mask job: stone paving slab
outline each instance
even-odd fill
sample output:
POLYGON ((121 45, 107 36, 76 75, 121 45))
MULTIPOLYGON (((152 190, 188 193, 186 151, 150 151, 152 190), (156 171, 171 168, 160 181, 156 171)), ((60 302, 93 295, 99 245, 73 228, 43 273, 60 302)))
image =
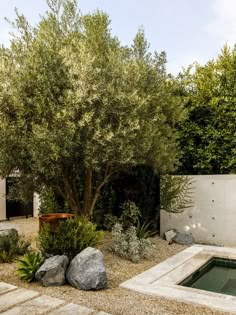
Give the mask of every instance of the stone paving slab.
POLYGON ((13 291, 0 295, 0 312, 2 312, 6 310, 11 307, 15 306, 16 304, 24 302, 33 298, 39 295, 39 293, 37 292, 21 288, 20 288, 13 291))
POLYGON ((49 315, 84 315, 89 315, 93 313, 94 312, 92 309, 82 306, 76 304, 70 303, 54 311, 49 313, 49 315))
POLYGON ((42 315, 40 314, 56 315, 112 315, 104 312, 96 312, 95 310, 79 305, 71 303, 65 304, 67 303, 63 300, 55 298, 45 295, 41 295, 38 292, 26 289, 20 288, 0 281, 0 314, 5 315, 42 315))
POLYGON ((6 293, 15 289, 17 289, 17 287, 3 282, 0 282, 0 294, 2 294, 6 293))
MULTIPOLYGON (((11 309, 5 312, 4 312, 0 314, 9 315, 30 315, 28 314, 37 315, 44 314, 52 309, 57 307, 65 303, 64 301, 56 298, 53 298, 49 296, 44 295, 39 297, 38 297, 26 302, 11 309)), ((66 314, 68 313, 63 313, 66 314)))

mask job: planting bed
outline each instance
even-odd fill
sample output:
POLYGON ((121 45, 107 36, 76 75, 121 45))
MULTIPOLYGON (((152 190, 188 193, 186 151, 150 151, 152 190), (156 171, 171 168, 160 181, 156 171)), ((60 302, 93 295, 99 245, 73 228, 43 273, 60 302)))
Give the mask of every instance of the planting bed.
MULTIPOLYGON (((222 312, 214 311, 206 307, 197 307, 184 303, 165 298, 148 296, 119 287, 120 284, 129 279, 156 265, 186 248, 186 246, 176 245, 178 244, 167 245, 167 242, 158 237, 153 238, 153 242, 156 247, 154 251, 154 256, 149 260, 144 260, 137 264, 122 259, 113 254, 107 249, 111 241, 110 236, 108 233, 99 248, 104 253, 104 260, 108 277, 108 289, 101 291, 82 291, 75 289, 68 285, 57 287, 42 287, 38 282, 28 283, 21 281, 15 273, 17 263, 7 264, 0 264, 0 280, 5 282, 32 290, 38 291, 40 293, 44 294, 64 300, 69 303, 74 303, 100 311, 101 310, 116 315, 142 315, 146 314, 161 315, 181 315, 188 314, 205 315, 212 314, 217 315, 228 314, 222 312)), ((27 237, 31 239, 33 247, 35 247, 35 239, 38 229, 38 219, 34 218, 10 220, 11 224, 15 224, 19 231, 24 233, 27 237)))

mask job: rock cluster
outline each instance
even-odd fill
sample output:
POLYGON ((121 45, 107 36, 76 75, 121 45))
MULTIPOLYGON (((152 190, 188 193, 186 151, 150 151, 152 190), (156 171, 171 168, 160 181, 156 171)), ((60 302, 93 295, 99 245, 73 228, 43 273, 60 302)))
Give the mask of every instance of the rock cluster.
POLYGON ((164 236, 168 243, 168 244, 172 244, 170 243, 174 242, 178 244, 185 245, 190 245, 195 243, 194 237, 188 234, 178 232, 176 229, 171 229, 164 233, 164 236))
POLYGON ((107 277, 103 260, 103 254, 98 250, 94 248, 88 247, 74 257, 74 258, 69 265, 69 259, 64 255, 59 255, 51 257, 45 260, 44 264, 40 267, 35 276, 37 280, 41 282, 43 286, 54 286, 63 285, 66 280, 74 287, 83 290, 96 290, 105 289, 107 286, 107 277))

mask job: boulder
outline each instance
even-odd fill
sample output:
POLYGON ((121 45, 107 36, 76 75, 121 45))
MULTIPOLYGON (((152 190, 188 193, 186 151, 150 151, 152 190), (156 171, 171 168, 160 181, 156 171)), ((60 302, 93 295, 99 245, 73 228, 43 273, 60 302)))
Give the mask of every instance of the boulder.
POLYGON ((35 275, 36 279, 40 281, 41 282, 43 286, 47 287, 48 286, 56 286, 63 285, 65 282, 65 277, 66 269, 68 265, 69 261, 68 257, 64 255, 56 255, 45 260, 43 264, 38 270, 35 275))
POLYGON ((171 230, 170 230, 164 233, 165 238, 169 245, 170 244, 171 244, 173 240, 173 238, 177 235, 177 231, 176 233, 173 229, 171 230))
POLYGON ((82 290, 96 290, 103 289, 107 287, 107 277, 103 260, 103 254, 98 250, 94 248, 88 247, 80 253, 74 257, 69 266, 66 273, 66 277, 68 281, 73 287, 78 288, 82 290))
POLYGON ((1 229, 0 232, 0 238, 3 236, 9 236, 7 235, 12 236, 16 236, 16 237, 18 236, 18 232, 17 230, 13 228, 8 228, 10 229, 1 229))
POLYGON ((195 243, 195 242, 194 238, 190 235, 188 234, 178 233, 174 236, 173 240, 175 243, 183 245, 190 245, 195 243))

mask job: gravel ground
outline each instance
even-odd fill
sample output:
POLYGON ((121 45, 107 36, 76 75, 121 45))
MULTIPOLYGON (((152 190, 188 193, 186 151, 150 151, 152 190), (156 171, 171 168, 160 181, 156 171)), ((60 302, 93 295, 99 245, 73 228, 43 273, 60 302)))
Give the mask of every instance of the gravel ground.
MULTIPOLYGON (((109 252, 108 247, 110 238, 108 234, 100 246, 104 255, 104 259, 109 282, 107 290, 99 291, 83 291, 75 289, 68 285, 57 287, 50 287, 46 288, 35 282, 29 284, 20 280, 15 273, 17 263, 5 264, 0 264, 0 280, 12 284, 40 292, 40 293, 63 299, 67 302, 77 303, 94 309, 98 311, 103 311, 117 315, 142 315, 146 314, 161 315, 188 315, 192 314, 201 315, 205 315, 212 314, 216 315, 229 314, 215 311, 208 308, 193 306, 189 304, 183 303, 168 299, 147 296, 134 292, 119 288, 119 284, 144 271, 185 249, 187 247, 175 244, 169 245, 159 237, 153 238, 153 242, 156 246, 154 256, 149 260, 145 260, 137 264, 124 260, 109 252)), ((25 237, 31 240, 33 248, 36 248, 35 238, 38 230, 38 218, 23 219, 11 220, 10 223, 14 224, 25 237)))

